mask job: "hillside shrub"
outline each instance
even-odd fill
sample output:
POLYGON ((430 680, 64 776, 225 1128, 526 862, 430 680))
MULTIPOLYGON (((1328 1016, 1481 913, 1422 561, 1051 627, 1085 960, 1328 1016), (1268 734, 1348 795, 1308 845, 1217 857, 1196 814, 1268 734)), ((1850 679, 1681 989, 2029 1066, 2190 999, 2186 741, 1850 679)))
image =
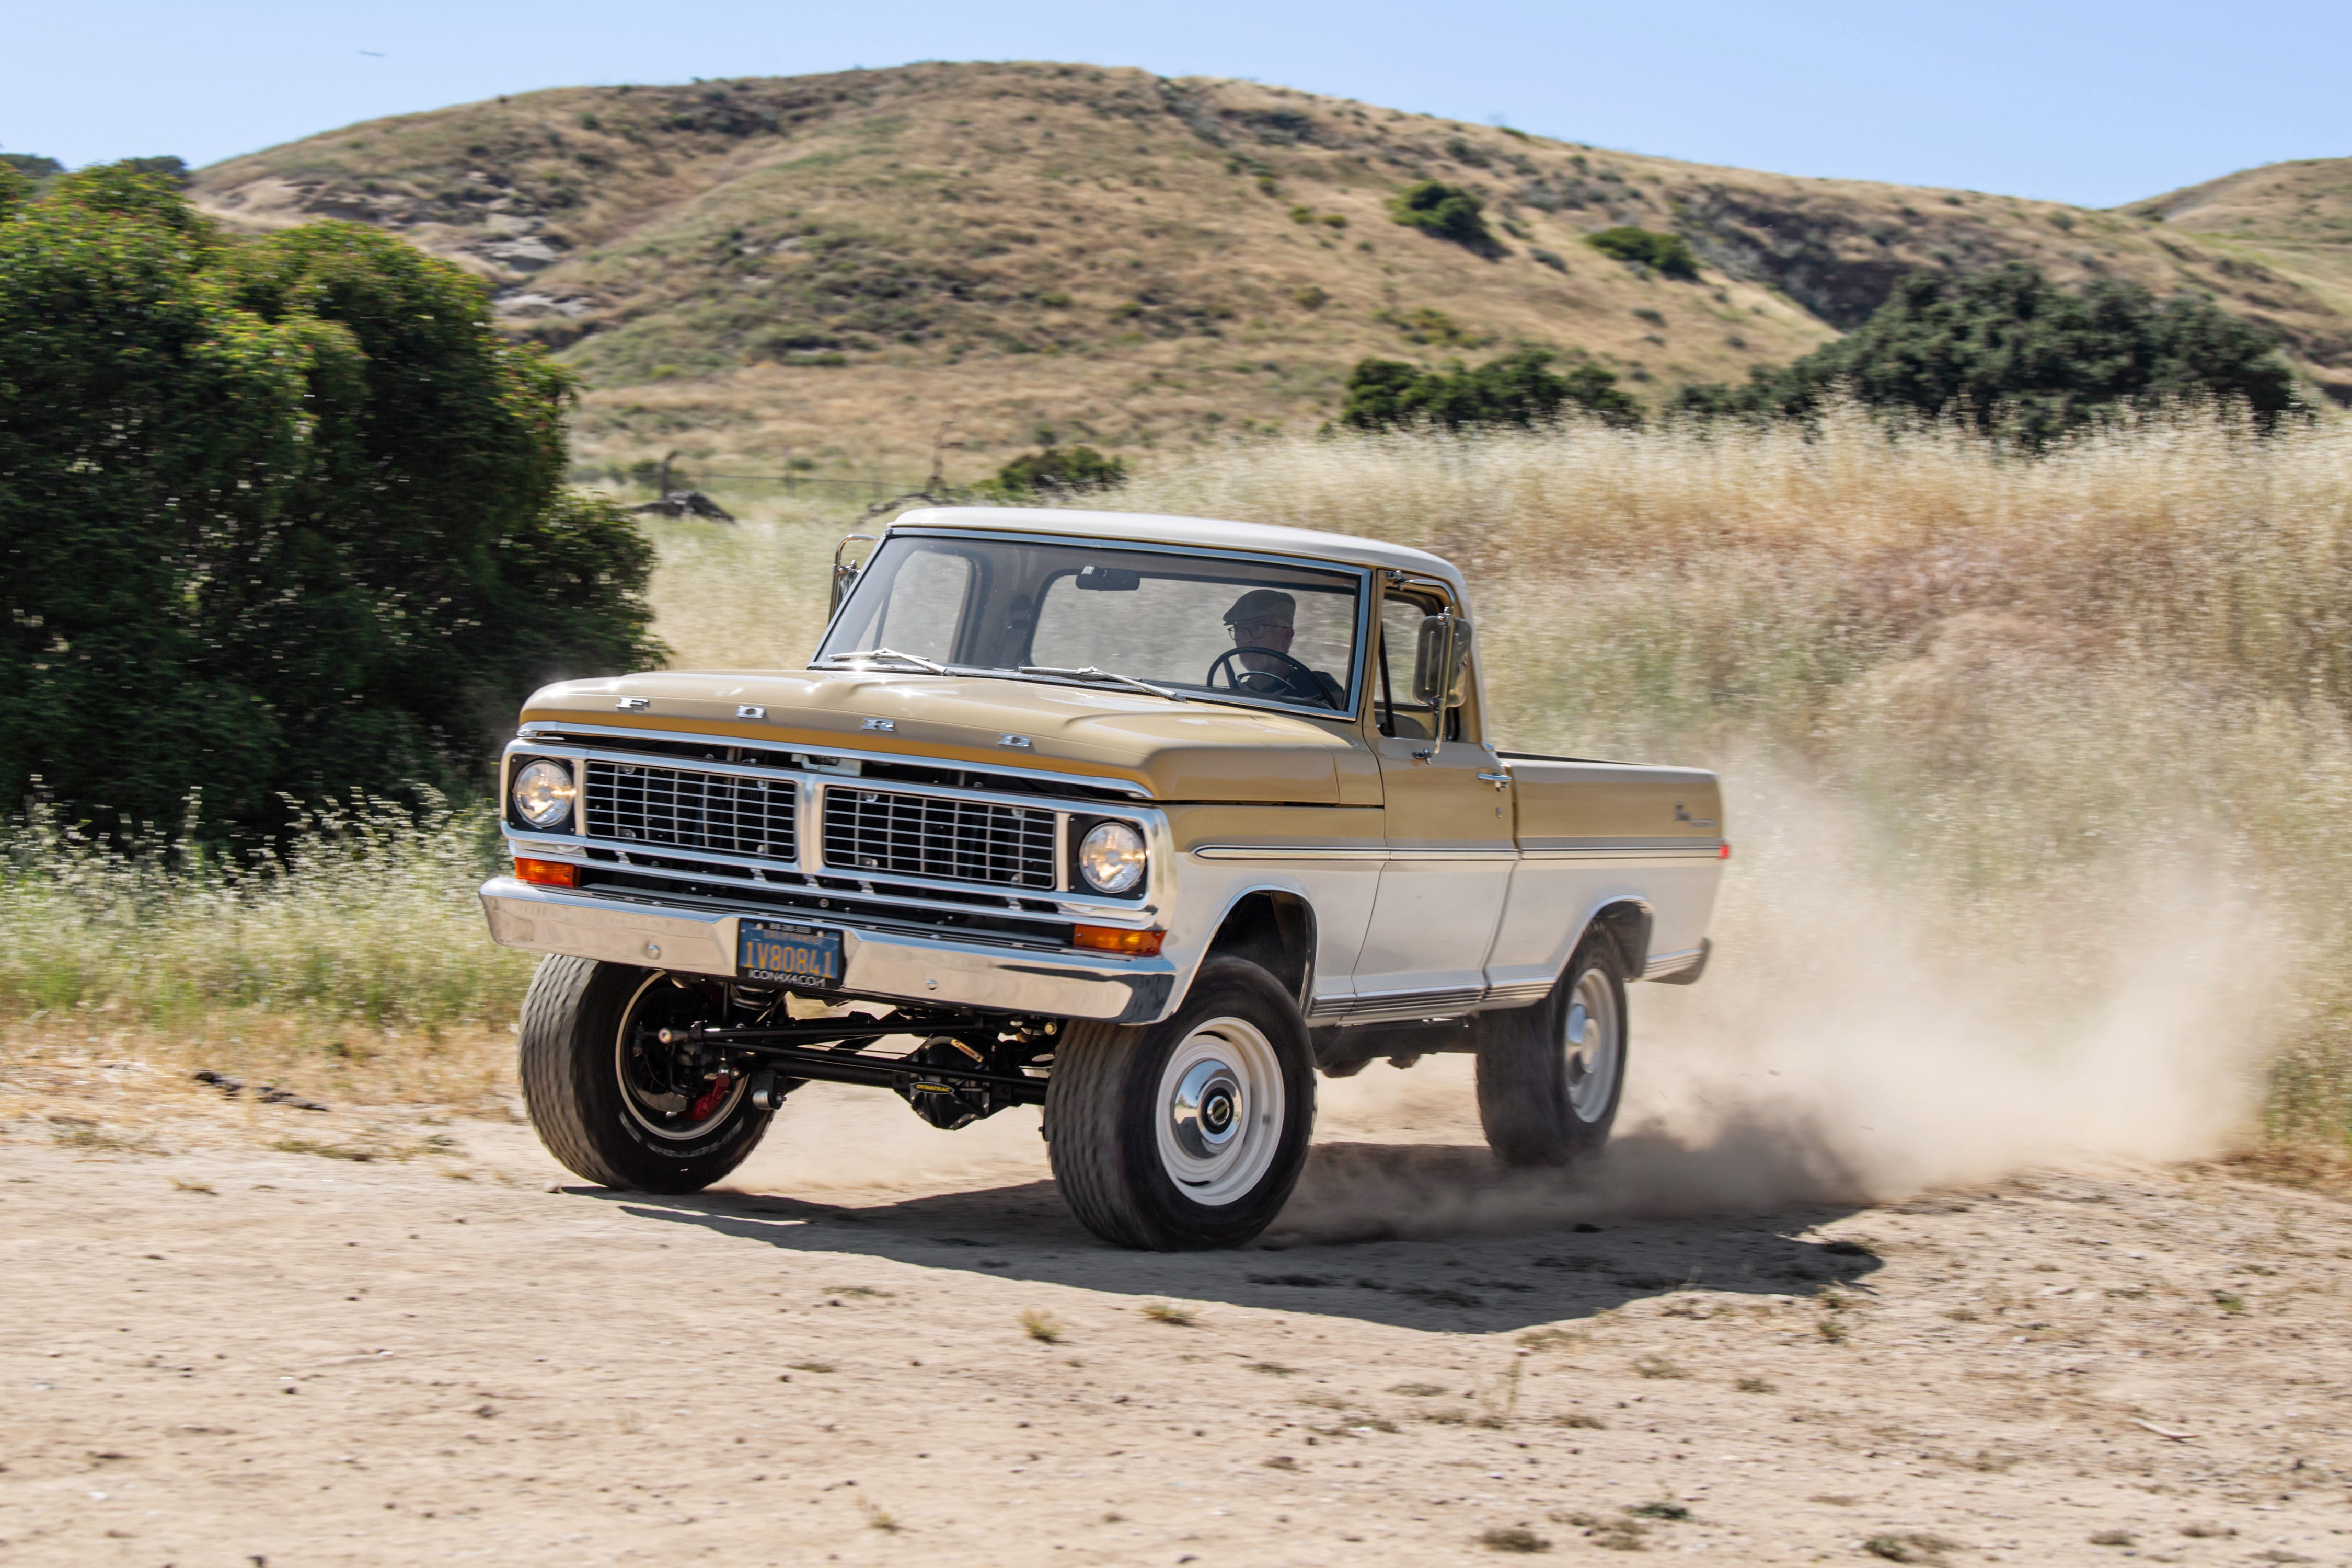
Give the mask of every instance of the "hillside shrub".
POLYGON ((482 284, 376 229, 329 222, 245 242, 224 237, 163 176, 112 166, 68 174, 0 217, 0 791, 13 802, 38 785, 68 816, 113 833, 178 821, 192 792, 218 830, 269 834, 287 825, 295 802, 430 789, 475 795, 521 696, 547 679, 636 668, 659 659, 644 599, 650 548, 615 507, 564 490, 568 375, 498 336, 482 284))
POLYGON ((1022 455, 1001 468, 990 488, 1008 499, 1045 498, 1108 491, 1123 486, 1128 477, 1123 461, 1084 445, 1068 447, 1049 445, 1035 452, 1022 455))
POLYGON ((1653 231, 1633 226, 1620 226, 1586 236, 1586 243, 1602 253, 1621 261, 1646 266, 1666 277, 1689 281, 1698 281, 1698 265, 1696 256, 1681 236, 1653 231))
POLYGON ((1485 222, 1483 200, 1466 189, 1431 179, 1414 184, 1389 199, 1388 206, 1394 222, 1489 255, 1500 247, 1485 222))
POLYGON ((1556 422, 1566 411, 1594 415, 1612 426, 1634 427, 1643 422, 1638 404, 1616 385, 1614 374, 1589 361, 1576 363, 1564 374, 1549 368, 1556 356, 1546 351, 1528 348, 1471 368, 1427 370, 1404 362, 1370 358, 1360 362, 1349 377, 1339 424, 1360 429, 1380 430, 1429 424, 1455 431, 1482 426, 1534 426, 1556 422))
POLYGON ((2305 411, 2273 331, 2228 313, 2205 299, 2184 294, 2163 301, 2137 284, 2097 279, 2074 289, 2055 285, 2032 265, 2016 263, 1969 275, 1915 274, 1899 284, 1888 301, 1854 332, 1783 368, 1755 367, 1746 385, 1705 384, 1686 388, 1676 402, 1686 412, 1811 417, 1841 385, 1864 404, 1930 416, 1955 415, 1979 430, 2038 449, 2065 433, 2133 409, 2147 410, 2171 400, 2242 404, 2263 430, 2285 415, 2305 411))
POLYGON ((1395 326, 1409 340, 1419 344, 1475 349, 1493 342, 1495 334, 1463 326, 1442 310, 1426 307, 1406 311, 1388 308, 1375 313, 1373 320, 1395 326))

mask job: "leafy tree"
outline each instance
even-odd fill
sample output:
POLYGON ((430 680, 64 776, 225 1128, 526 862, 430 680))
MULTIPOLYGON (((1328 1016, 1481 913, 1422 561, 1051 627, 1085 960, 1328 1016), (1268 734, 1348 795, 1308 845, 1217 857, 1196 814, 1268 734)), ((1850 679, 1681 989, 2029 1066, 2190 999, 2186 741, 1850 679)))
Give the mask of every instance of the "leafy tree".
POLYGON ((36 154, 0 153, 0 169, 12 170, 30 185, 39 185, 63 172, 63 165, 54 158, 36 154))
POLYGON ((0 787, 20 796, 37 778, 65 805, 109 829, 173 820, 194 788, 209 822, 267 833, 286 820, 283 800, 428 786, 473 793, 520 696, 543 680, 657 662, 643 596, 651 549, 614 506, 564 491, 566 373, 495 334, 482 287, 461 272, 369 227, 331 222, 245 243, 224 238, 163 176, 111 166, 69 174, 0 216, 0 787))
POLYGON ((1492 254, 1501 247, 1484 220, 1482 199, 1466 189, 1430 179, 1416 183, 1388 200, 1389 209, 1395 222, 1462 245, 1481 254, 1492 254))
POLYGON ((115 166, 135 174, 150 174, 163 178, 178 187, 184 188, 191 182, 191 174, 183 159, 173 155, 137 157, 120 160, 115 166))
POLYGON ((1529 427, 1558 419, 1564 409, 1581 410, 1618 427, 1633 427, 1643 421, 1638 403, 1616 385, 1614 374, 1589 361, 1577 362, 1563 374, 1549 368, 1555 356, 1547 351, 1528 348, 1472 368, 1430 371, 1404 362, 1370 358, 1360 362, 1349 377, 1339 423, 1361 429, 1386 429, 1426 422, 1457 431, 1468 426, 1507 425, 1529 427))
POLYGON ((1685 239, 1678 235, 1661 233, 1632 226, 1619 226, 1587 236, 1585 242, 1604 254, 1622 261, 1646 266, 1669 278, 1696 282, 1699 278, 1696 258, 1685 239))
POLYGON ((2189 294, 2161 300, 2137 284, 2097 279, 2073 289, 2051 283, 2034 266, 2014 263, 1970 275, 1915 274, 1856 331, 1780 370, 1755 368, 1746 386, 1700 385, 1685 389, 1676 406, 1698 414, 1765 414, 1803 418, 1839 386, 1866 404, 1934 416, 1954 413, 1984 432, 2002 434, 2033 448, 2122 408, 2148 405, 2168 399, 2226 399, 2242 403, 2265 429, 2283 415, 2305 411, 2273 332, 2189 294))
POLYGON ((1052 446, 1017 458, 999 470, 992 487, 1010 498, 1108 491, 1124 485, 1127 476, 1123 461, 1083 445, 1067 448, 1052 446))

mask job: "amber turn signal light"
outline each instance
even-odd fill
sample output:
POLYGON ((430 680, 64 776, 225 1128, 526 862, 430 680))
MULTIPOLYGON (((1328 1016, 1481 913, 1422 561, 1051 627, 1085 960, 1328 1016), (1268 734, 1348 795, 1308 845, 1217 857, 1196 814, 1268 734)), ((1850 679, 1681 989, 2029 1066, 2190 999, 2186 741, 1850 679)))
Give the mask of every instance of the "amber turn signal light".
POLYGON ((1160 954, 1166 934, 1164 931, 1103 927, 1080 924, 1074 927, 1074 946, 1131 956, 1155 957, 1160 954))
POLYGON ((575 863, 521 858, 514 859, 515 876, 524 883, 570 888, 578 886, 579 867, 575 863))

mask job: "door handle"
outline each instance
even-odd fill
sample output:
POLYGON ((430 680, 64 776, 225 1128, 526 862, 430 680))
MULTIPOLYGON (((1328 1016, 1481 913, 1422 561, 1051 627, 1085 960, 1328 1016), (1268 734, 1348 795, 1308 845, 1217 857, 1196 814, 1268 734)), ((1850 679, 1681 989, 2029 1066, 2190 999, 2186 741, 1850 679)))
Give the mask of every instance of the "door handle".
POLYGON ((1508 773, 1481 772, 1475 775, 1478 780, 1493 784, 1498 793, 1508 785, 1510 779, 1508 773))

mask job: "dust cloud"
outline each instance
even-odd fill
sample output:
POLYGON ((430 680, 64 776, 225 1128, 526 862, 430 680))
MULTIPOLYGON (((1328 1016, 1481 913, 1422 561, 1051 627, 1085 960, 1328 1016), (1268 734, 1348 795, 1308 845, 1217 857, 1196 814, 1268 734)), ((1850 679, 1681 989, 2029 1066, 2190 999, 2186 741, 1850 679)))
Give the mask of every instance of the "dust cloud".
POLYGON ((2246 1127, 2277 1021, 2270 999, 2280 945, 2273 924, 2174 845, 2145 865, 2121 860, 2098 869, 2095 897, 2053 888, 2048 907, 2011 891, 1996 908, 1939 912, 1834 799, 1768 773, 1733 803, 1738 846, 1713 927, 1717 954, 1700 984, 1633 986, 1631 1074, 1615 1138, 1600 1162, 1570 1173, 1503 1172, 1479 1144, 1470 1061, 1435 1058, 1400 1074, 1381 1065, 1324 1088, 1318 1154, 1276 1231, 1305 1239, 1509 1229, 1560 1223, 1767 1212, 1792 1205, 1881 1202, 2040 1165, 2107 1165, 2186 1158, 2214 1152, 2246 1127))

